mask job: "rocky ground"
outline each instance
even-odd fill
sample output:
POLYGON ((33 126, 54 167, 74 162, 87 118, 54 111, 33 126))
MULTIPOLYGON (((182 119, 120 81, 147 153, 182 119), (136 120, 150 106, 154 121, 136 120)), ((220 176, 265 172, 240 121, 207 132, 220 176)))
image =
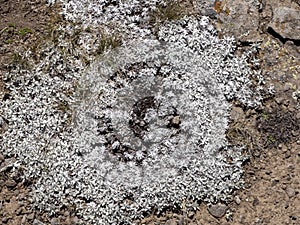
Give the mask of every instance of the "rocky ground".
MULTIPOLYGON (((244 109, 236 103, 232 110, 232 123, 227 135, 230 141, 235 144, 243 144, 247 146, 251 156, 246 165, 246 184, 244 189, 237 191, 231 203, 226 205, 222 203, 208 207, 204 205, 194 214, 179 214, 170 213, 163 217, 149 217, 140 223, 145 224, 250 224, 300 224, 300 218, 300 167, 300 141, 299 137, 300 123, 300 41, 300 2, 296 0, 253 1, 239 0, 215 1, 210 9, 199 12, 213 18, 221 35, 234 35, 238 41, 238 52, 242 52, 252 44, 256 43, 260 44, 260 50, 256 53, 260 61, 260 66, 253 62, 249 62, 255 70, 260 70, 268 83, 274 85, 276 92, 274 96, 265 99, 262 107, 256 110, 244 109)), ((48 8, 43 1, 20 1, 0 0, 0 79, 5 71, 7 71, 17 63, 26 66, 30 66, 27 61, 20 56, 17 52, 37 48, 37 44, 49 36, 60 19, 55 13, 56 7, 48 8)), ((31 181, 24 181, 19 179, 21 172, 7 166, 15 158, 6 158, 0 153, 0 224, 75 224, 78 219, 73 209, 64 209, 53 218, 30 207, 31 200, 29 196, 31 181)), ((0 80, 0 93, 3 101, 9 93, 4 89, 2 81, 0 80)), ((1 121, 0 133, 5 132, 7 121, 1 121)))

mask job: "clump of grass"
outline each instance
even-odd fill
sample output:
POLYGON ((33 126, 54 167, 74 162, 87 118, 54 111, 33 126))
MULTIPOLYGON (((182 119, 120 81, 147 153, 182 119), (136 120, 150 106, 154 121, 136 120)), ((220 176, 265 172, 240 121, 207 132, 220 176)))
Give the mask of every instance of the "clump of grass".
POLYGON ((166 4, 162 5, 159 5, 150 15, 149 23, 152 25, 159 25, 167 21, 177 20, 185 16, 185 15, 189 15, 193 13, 192 7, 193 9, 191 1, 183 0, 168 0, 166 4))
POLYGON ((9 44, 13 43, 13 40, 12 39, 8 39, 4 41, 5 44, 9 44))
POLYGON ((50 13, 50 17, 48 21, 47 26, 45 30, 45 40, 50 42, 56 44, 59 42, 59 35, 60 37, 59 26, 63 23, 63 19, 62 15, 58 14, 59 13, 54 13, 54 11, 52 12, 48 12, 50 13))
POLYGON ((60 111, 64 112, 64 113, 69 111, 70 109, 70 104, 69 106, 68 102, 64 101, 60 101, 62 102, 59 102, 55 108, 60 111))
POLYGON ((101 39, 99 43, 98 47, 96 51, 96 54, 99 55, 103 53, 105 51, 109 49, 113 49, 119 47, 121 44, 121 37, 119 35, 115 34, 109 34, 102 32, 101 35, 101 39))
POLYGON ((22 36, 22 37, 29 33, 33 33, 32 29, 25 27, 26 28, 21 28, 18 32, 18 34, 22 36))
POLYGON ((83 31, 83 29, 75 29, 72 35, 71 40, 73 43, 77 43, 78 42, 83 31))
POLYGON ((30 68, 30 65, 27 59, 20 54, 21 53, 16 52, 14 53, 10 56, 10 61, 9 65, 15 67, 19 67, 23 69, 27 69, 30 68))
POLYGON ((16 28, 16 24, 11 22, 9 24, 8 22, 8 27, 16 28))
POLYGON ((0 31, 0 36, 5 37, 3 38, 13 37, 15 33, 16 27, 16 25, 11 23, 10 23, 0 31))
POLYGON ((10 23, 0 31, 0 36, 3 32, 3 34, 9 34, 13 35, 15 33, 16 25, 12 23, 10 23))
POLYGON ((23 38, 28 34, 33 32, 30 28, 24 27, 26 28, 22 28, 19 30, 17 30, 16 25, 12 23, 9 23, 7 26, 0 31, 0 35, 3 40, 3 43, 7 44, 11 44, 20 40, 20 37, 23 38))
POLYGON ((5 32, 10 34, 14 35, 18 34, 23 37, 24 36, 29 33, 33 33, 33 30, 30 28, 26 27, 22 28, 17 31, 17 29, 16 24, 12 23, 9 23, 5 28, 0 31, 0 34, 5 32))

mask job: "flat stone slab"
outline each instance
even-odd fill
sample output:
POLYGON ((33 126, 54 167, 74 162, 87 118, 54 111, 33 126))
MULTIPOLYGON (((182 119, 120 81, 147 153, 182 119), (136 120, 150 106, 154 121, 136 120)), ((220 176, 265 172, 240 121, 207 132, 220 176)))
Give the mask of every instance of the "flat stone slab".
POLYGON ((300 11, 292 8, 284 7, 278 7, 273 10, 273 17, 269 25, 269 27, 273 29, 273 30, 284 38, 288 39, 299 40, 300 38, 300 11))

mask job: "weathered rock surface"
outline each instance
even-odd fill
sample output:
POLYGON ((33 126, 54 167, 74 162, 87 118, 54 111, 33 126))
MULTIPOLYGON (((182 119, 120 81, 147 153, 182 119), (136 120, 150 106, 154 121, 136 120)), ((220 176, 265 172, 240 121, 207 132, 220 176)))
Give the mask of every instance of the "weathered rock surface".
POLYGON ((287 39, 299 40, 300 38, 300 12, 299 10, 287 7, 278 7, 273 9, 273 17, 269 25, 270 29, 271 28, 277 33, 284 38, 287 39))
POLYGON ((216 23, 218 29, 224 34, 234 35, 239 41, 244 42, 253 42, 261 40, 261 37, 259 31, 259 18, 260 20, 259 11, 259 7, 260 5, 258 1, 252 1, 250 2, 242 0, 227 0, 229 1, 224 1, 220 3, 220 7, 215 7, 216 11, 218 12, 218 16, 219 22, 216 23))

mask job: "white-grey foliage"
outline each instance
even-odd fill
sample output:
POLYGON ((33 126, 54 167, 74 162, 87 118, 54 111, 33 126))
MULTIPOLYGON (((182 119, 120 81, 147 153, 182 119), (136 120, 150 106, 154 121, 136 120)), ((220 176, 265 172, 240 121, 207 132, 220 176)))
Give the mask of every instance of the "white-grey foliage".
MULTIPOLYGON (((1 102, 0 116, 9 122, 8 130, 1 135, 2 147, 5 154, 18 157, 15 167, 23 166, 25 179, 32 178, 36 181, 32 187, 34 192, 34 204, 39 209, 55 213, 64 205, 75 205, 78 215, 82 216, 85 224, 119 224, 124 221, 130 224, 153 211, 161 212, 165 209, 179 209, 184 205, 189 211, 197 208, 197 200, 211 203, 228 199, 233 189, 240 188, 243 183, 243 171, 242 164, 245 158, 241 152, 241 148, 228 145, 225 135, 228 125, 230 104, 227 100, 236 99, 248 106, 255 106, 259 104, 259 93, 252 90, 251 71, 247 66, 246 57, 237 57, 232 54, 235 48, 233 38, 218 38, 214 29, 206 17, 185 17, 177 21, 171 21, 160 26, 157 38, 152 37, 127 40, 123 46, 106 52, 85 70, 77 56, 87 51, 80 48, 74 57, 65 57, 59 53, 59 49, 50 47, 44 50, 46 58, 30 71, 17 70, 5 75, 5 85, 10 92, 7 100, 1 102), (63 101, 70 107, 64 112, 57 109, 63 101), (73 91, 72 97, 65 93, 73 91), (68 117, 72 113, 72 120, 68 117)), ((101 8, 96 8, 109 1, 62 1, 67 18, 75 17, 83 6, 92 11, 101 12, 101 8), (73 15, 68 11, 72 7, 73 15)), ((144 5, 139 1, 123 1, 138 6, 140 2, 142 12, 144 5)), ((104 22, 96 21, 103 18, 99 15, 95 20, 95 24, 104 22)), ((90 14, 83 12, 85 18, 90 14)), ((145 1, 149 4, 157 1, 145 1)))
MULTIPOLYGON (((89 27, 95 27, 104 26, 111 32, 114 30, 118 30, 123 37, 131 38, 142 37, 147 37, 152 35, 153 27, 149 24, 149 20, 155 11, 161 6, 165 6, 176 1, 170 0, 48 0, 48 4, 50 5, 58 3, 63 5, 62 14, 66 19, 76 23, 80 23, 84 28, 89 27)), ((214 0, 198 0, 193 2, 193 5, 196 11, 201 11, 202 8, 211 9, 213 4, 214 0)), ((181 4, 179 0, 177 4, 181 4)))
MULTIPOLYGON (((101 57, 85 72, 80 82, 82 97, 76 108, 77 115, 75 121, 79 133, 78 144, 85 161, 83 165, 85 169, 89 168, 92 175, 86 182, 93 182, 93 186, 89 185, 95 204, 85 209, 91 212, 99 212, 98 218, 102 223, 128 222, 142 217, 144 213, 149 213, 154 209, 159 212, 166 208, 177 208, 185 200, 188 206, 198 200, 213 202, 220 200, 227 200, 232 190, 241 186, 243 182, 241 165, 244 159, 238 147, 229 148, 225 135, 228 124, 228 112, 230 105, 227 98, 238 98, 253 103, 249 77, 250 73, 244 58, 233 57, 234 42, 233 38, 219 39, 205 16, 200 19, 186 17, 176 22, 171 22, 161 27, 158 40, 135 40, 116 50, 108 52, 101 57), (150 97, 154 99, 149 107, 145 106, 144 113, 139 119, 134 118, 137 104, 150 97), (135 119, 143 133, 137 133, 131 123, 135 119), (224 149, 234 161, 229 163, 220 149, 224 149), (176 117, 181 119, 177 127, 169 124, 176 117), (104 195, 95 186, 105 189, 104 195)), ((83 171, 83 167, 77 170, 83 171)))
POLYGON ((157 0, 132 0, 128 1, 116 0, 74 0, 70 1, 64 0, 54 1, 56 0, 51 0, 47 2, 51 5, 57 2, 62 3, 63 7, 62 13, 67 20, 78 22, 82 23, 83 27, 96 26, 102 25, 107 26, 112 26, 121 30, 126 35, 134 34, 140 36, 148 36, 151 32, 149 27, 143 26, 149 19, 150 14, 149 13, 156 8, 158 4, 164 4, 165 1, 157 0))

